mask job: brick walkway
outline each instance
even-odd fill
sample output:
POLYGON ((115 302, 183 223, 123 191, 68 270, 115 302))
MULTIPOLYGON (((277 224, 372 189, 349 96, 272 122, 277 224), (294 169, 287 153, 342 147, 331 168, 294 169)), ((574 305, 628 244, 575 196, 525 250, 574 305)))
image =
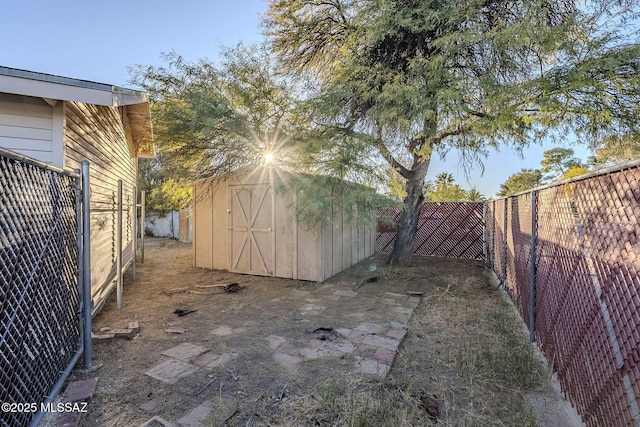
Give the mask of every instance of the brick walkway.
MULTIPOLYGON (((414 309, 421 302, 419 297, 387 292, 378 297, 371 297, 350 288, 330 284, 319 287, 316 291, 294 291, 290 304, 295 316, 305 320, 304 326, 323 325, 323 329, 305 329, 302 333, 288 334, 269 329, 267 324, 262 330, 270 351, 265 354, 261 366, 278 366, 289 375, 294 377, 303 374, 305 370, 314 369, 318 363, 332 364, 339 371, 384 377, 388 374, 399 346, 407 332, 408 323, 414 309), (333 309, 341 299, 348 299, 351 310, 333 309)), ((229 369, 239 352, 218 352, 214 349, 190 342, 184 342, 158 352, 157 363, 146 371, 146 375, 167 384, 174 384, 192 375, 210 374, 218 369, 229 369)), ((150 418, 146 425, 177 425, 185 427, 204 426, 215 407, 209 398, 194 399, 190 408, 184 408, 184 414, 176 419, 162 414, 157 403, 153 399, 140 406, 140 410, 149 413, 150 418)), ((242 328, 235 330, 227 325, 219 325, 209 333, 220 339, 238 339, 251 332, 242 328)))

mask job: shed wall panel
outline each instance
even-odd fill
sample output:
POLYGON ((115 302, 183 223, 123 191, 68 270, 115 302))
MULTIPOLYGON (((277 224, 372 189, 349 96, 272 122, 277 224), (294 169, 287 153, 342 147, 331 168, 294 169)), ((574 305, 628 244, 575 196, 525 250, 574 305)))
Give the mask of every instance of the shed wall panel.
POLYGON ((209 198, 212 199, 213 216, 211 217, 213 265, 215 269, 229 269, 230 265, 229 248, 228 238, 230 233, 228 229, 230 223, 228 186, 225 182, 219 185, 214 183, 210 188, 210 194, 209 198))
POLYGON ((298 279, 312 281, 324 281, 324 275, 322 257, 322 244, 323 234, 322 229, 318 228, 312 229, 308 227, 304 224, 298 223, 297 265, 298 279))
POLYGON ((193 212, 193 249, 195 264, 196 266, 206 268, 214 268, 213 263, 213 256, 212 252, 213 236, 212 226, 213 222, 213 209, 210 189, 211 187, 210 183, 195 183, 193 191, 193 199, 194 203, 193 212))
MULTIPOLYGON (((255 270, 266 260, 272 262, 270 274, 279 277, 313 281, 322 281, 350 267, 369 255, 373 246, 370 240, 375 235, 347 222, 349 215, 338 212, 333 220, 323 226, 313 227, 297 222, 294 212, 295 197, 294 193, 284 193, 279 190, 281 174, 266 170, 260 170, 254 173, 238 172, 219 182, 211 181, 211 194, 204 198, 212 201, 206 205, 196 200, 194 210, 194 261, 197 266, 216 269, 255 270), (252 199, 254 192, 260 194, 267 185, 270 189, 267 193, 271 198, 272 216, 260 214, 257 234, 253 238, 263 239, 256 243, 261 246, 262 258, 248 260, 237 258, 242 248, 242 223, 234 236, 239 246, 232 251, 231 244, 230 217, 238 214, 237 210, 252 199), (267 242, 270 238, 273 242, 271 255, 267 257, 267 242), (272 234, 268 236, 262 232, 270 226, 272 234), (208 262, 209 252, 213 252, 213 262, 208 262), (239 193, 245 185, 247 194, 239 193), (203 223, 210 224, 210 230, 203 223), (231 253, 237 254, 232 260, 231 253)), ((194 184, 195 194, 200 194, 205 181, 194 184)), ((243 224, 248 221, 240 219, 243 224)))
POLYGON ((277 194, 276 191, 274 202, 275 219, 274 228, 274 245, 275 251, 274 264, 274 276, 279 277, 295 279, 294 272, 294 259, 297 248, 297 228, 295 222, 295 218, 290 211, 290 207, 292 202, 292 196, 289 194, 277 194))

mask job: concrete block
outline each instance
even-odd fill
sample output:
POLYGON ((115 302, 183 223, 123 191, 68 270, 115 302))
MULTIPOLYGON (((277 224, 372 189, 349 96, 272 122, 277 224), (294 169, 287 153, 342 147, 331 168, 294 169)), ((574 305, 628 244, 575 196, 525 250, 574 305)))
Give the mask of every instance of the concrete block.
POLYGON ((210 350, 206 348, 198 345, 190 343, 185 342, 163 352, 162 353, 163 355, 177 359, 185 362, 189 362, 194 359, 206 352, 210 350))
POLYGON ((166 420, 158 416, 155 416, 150 419, 141 425, 140 427, 174 427, 174 424, 173 424, 166 420))
POLYGON ((92 344, 101 344, 108 343, 112 342, 115 337, 115 334, 111 333, 107 333, 93 334, 93 332, 91 336, 92 338, 92 344))
POLYGON ((205 401, 190 411, 176 422, 183 427, 204 427, 208 425, 207 420, 209 416, 213 410, 213 403, 210 401, 205 401))
POLYGON ((64 393, 61 397, 63 402, 67 403, 82 402, 88 402, 95 392, 97 382, 97 378, 90 378, 88 379, 70 382, 67 386, 64 393))
POLYGON ((113 329, 109 332, 113 334, 114 334, 116 338, 118 338, 131 339, 135 337, 137 333, 138 332, 133 329, 126 328, 128 329, 113 329))
POLYGON ((199 369, 198 367, 176 359, 170 359, 148 370, 145 374, 160 381, 170 384, 175 384, 180 379, 193 373, 199 369))

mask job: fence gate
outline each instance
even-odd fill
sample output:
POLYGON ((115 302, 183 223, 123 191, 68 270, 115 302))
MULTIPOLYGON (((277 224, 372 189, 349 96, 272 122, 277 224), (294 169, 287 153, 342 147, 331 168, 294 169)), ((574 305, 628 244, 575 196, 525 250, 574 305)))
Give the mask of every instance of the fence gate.
MULTIPOLYGON (((41 410, 40 404, 45 402, 61 379, 62 374, 74 365, 82 351, 81 312, 81 293, 79 287, 79 231, 80 176, 30 161, 2 150, 0 154, 0 402, 17 403, 38 403, 37 411, 41 410)), ((0 412, 0 426, 15 427, 27 425, 42 415, 29 411, 0 412)))

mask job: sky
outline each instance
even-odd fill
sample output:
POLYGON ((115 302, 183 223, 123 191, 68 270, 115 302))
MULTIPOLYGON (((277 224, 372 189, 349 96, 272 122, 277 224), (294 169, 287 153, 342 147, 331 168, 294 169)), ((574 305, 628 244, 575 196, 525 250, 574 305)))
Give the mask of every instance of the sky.
MULTIPOLYGON (((4 2, 0 15, 0 65, 15 68, 127 87, 131 87, 129 68, 138 65, 163 65, 162 53, 174 51, 188 61, 207 58, 215 63, 221 46, 233 46, 240 42, 248 44, 262 40, 260 24, 262 11, 266 9, 266 0, 116 0, 103 1, 82 0, 22 0, 4 2)), ((459 155, 452 150, 444 160, 435 155, 426 178, 432 180, 441 172, 452 173, 456 182, 466 189, 475 188, 487 198, 494 197, 508 177, 524 168, 539 168, 543 151, 558 145, 534 145, 524 150, 522 159, 512 148, 502 148, 499 152, 492 150, 484 161, 484 174, 479 167, 467 173, 459 164, 459 155)), ((568 137, 564 146, 575 150, 577 157, 584 161, 590 153, 584 146, 572 145, 572 138, 568 137)))

